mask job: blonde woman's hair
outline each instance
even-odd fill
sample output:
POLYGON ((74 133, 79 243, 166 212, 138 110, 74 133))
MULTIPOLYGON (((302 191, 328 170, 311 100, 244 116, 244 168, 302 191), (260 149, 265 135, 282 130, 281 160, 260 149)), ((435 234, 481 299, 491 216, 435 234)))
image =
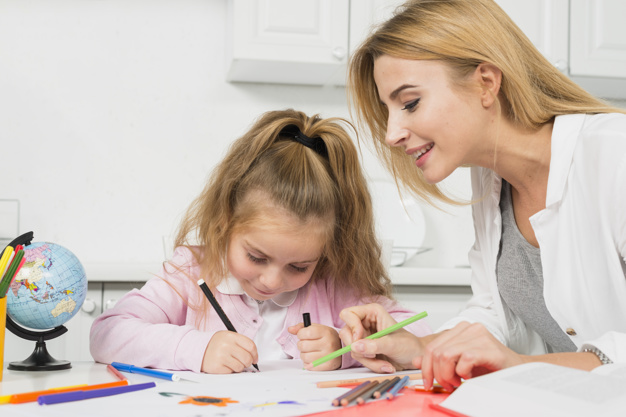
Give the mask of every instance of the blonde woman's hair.
POLYGON ((278 207, 305 224, 311 221, 319 221, 327 227, 325 247, 311 279, 332 279, 331 284, 363 297, 383 295, 390 297, 390 281, 380 259, 381 249, 376 237, 372 204, 366 181, 360 165, 357 150, 350 136, 342 125, 351 126, 347 121, 337 118, 322 119, 317 115, 310 117, 300 111, 290 110, 271 111, 262 115, 245 134, 231 145, 226 156, 215 169, 202 193, 192 203, 182 221, 174 245, 190 247, 201 267, 203 277, 210 287, 216 286, 227 276, 226 251, 232 234, 265 220, 268 206, 278 207), (299 130, 308 138, 321 138, 326 149, 315 150, 296 141, 293 134, 299 130), (258 196, 270 199, 268 204, 258 204, 258 196))
POLYGON ((463 86, 463 82, 482 62, 491 63, 501 70, 502 76, 499 98, 502 113, 514 124, 524 129, 537 129, 558 115, 577 113, 593 113, 624 112, 624 110, 613 107, 592 96, 560 72, 543 56, 503 10, 492 0, 409 0, 396 10, 393 17, 381 25, 364 41, 353 55, 349 65, 348 90, 351 106, 360 130, 369 129, 375 149, 386 167, 401 185, 417 196, 431 203, 435 200, 452 204, 460 204, 446 195, 437 185, 427 184, 420 171, 399 147, 390 148, 385 142, 388 112, 379 97, 373 74, 375 60, 382 55, 414 60, 437 60, 447 64, 454 85, 463 86))

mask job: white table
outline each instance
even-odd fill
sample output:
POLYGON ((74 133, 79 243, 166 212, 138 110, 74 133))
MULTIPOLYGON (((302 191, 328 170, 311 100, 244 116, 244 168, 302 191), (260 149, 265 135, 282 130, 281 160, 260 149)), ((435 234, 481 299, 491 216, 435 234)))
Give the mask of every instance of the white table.
MULTIPOLYGON (((301 361, 297 360, 259 362, 260 372, 246 372, 238 374, 221 375, 196 374, 189 372, 177 372, 183 377, 197 382, 172 382, 135 374, 124 374, 132 384, 154 381, 158 385, 151 389, 107 397, 54 405, 41 406, 36 403, 0 405, 0 416, 54 416, 63 417, 80 416, 101 417, 188 416, 232 416, 260 414, 273 417, 302 415, 334 409, 330 404, 332 399, 346 392, 346 388, 317 388, 316 382, 323 381, 380 376, 362 368, 324 372, 303 371, 301 361), (219 398, 229 398, 238 403, 230 403, 225 408, 212 405, 202 406, 180 403, 196 396, 207 396, 219 398), (168 397, 160 393, 174 393, 168 397), (287 404, 290 400, 297 404, 287 404)), ((106 365, 89 362, 74 362, 70 370, 42 372, 4 371, 4 380, 0 384, 0 395, 5 395, 82 384, 97 384, 116 381, 116 377, 106 369, 106 365)))

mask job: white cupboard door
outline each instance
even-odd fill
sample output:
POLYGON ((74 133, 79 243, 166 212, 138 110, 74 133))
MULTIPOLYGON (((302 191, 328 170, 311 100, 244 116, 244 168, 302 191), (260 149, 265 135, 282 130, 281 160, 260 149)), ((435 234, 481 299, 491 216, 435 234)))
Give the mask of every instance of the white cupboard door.
POLYGON ((102 307, 102 312, 105 312, 115 306, 118 301, 126 294, 135 288, 141 288, 146 282, 108 282, 103 284, 102 307))
MULTIPOLYGON (((352 0, 350 8, 349 43, 349 54, 351 55, 367 37, 375 26, 385 21, 392 16, 392 14, 396 7, 404 3, 404 0, 352 0)), ((347 61, 330 82, 334 85, 345 86, 347 81, 347 61)))
POLYGON ((571 27, 570 31, 571 43, 571 75, 576 76, 594 76, 622 78, 626 78, 626 30, 624 29, 626 21, 626 0, 571 0, 571 27))
POLYGON ((229 17, 227 47, 227 81, 233 81, 323 85, 330 84, 339 71, 345 71, 348 53, 349 0, 230 0, 228 6, 229 17))
POLYGON ((568 21, 569 5, 568 0, 496 0, 502 9, 506 12, 544 56, 563 73, 567 73, 569 64, 568 53, 568 21))
POLYGON ((87 294, 86 298, 80 309, 74 317, 65 324, 68 329, 67 333, 48 343, 58 343, 61 350, 65 353, 56 359, 65 359, 73 361, 93 361, 89 349, 89 336, 91 327, 95 319, 100 315, 101 311, 102 283, 96 282, 89 282, 87 294))

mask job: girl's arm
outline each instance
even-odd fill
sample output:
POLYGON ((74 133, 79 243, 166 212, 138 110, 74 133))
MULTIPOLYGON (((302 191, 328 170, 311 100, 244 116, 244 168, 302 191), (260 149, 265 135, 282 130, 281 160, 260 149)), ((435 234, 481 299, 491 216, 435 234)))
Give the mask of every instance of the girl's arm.
POLYGON ((108 310, 96 319, 92 326, 90 334, 90 350, 94 359, 99 362, 109 363, 113 361, 128 363, 139 366, 200 372, 204 353, 213 334, 199 331, 195 328, 194 323, 188 323, 189 317, 195 317, 195 313, 190 315, 187 301, 196 299, 190 278, 175 276, 163 271, 164 279, 157 277, 150 280, 139 290, 135 289, 124 296, 113 308, 108 310))

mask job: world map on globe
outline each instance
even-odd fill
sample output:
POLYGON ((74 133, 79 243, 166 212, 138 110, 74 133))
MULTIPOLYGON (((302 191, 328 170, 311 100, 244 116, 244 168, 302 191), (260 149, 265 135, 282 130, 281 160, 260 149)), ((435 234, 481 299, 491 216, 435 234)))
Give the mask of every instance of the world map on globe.
POLYGON ((65 323, 77 313, 85 300, 87 293, 87 280, 85 271, 79 260, 71 251, 60 245, 48 242, 34 242, 24 248, 24 256, 25 262, 10 287, 7 297, 7 311, 11 318, 20 325, 33 329, 52 329, 65 323))

